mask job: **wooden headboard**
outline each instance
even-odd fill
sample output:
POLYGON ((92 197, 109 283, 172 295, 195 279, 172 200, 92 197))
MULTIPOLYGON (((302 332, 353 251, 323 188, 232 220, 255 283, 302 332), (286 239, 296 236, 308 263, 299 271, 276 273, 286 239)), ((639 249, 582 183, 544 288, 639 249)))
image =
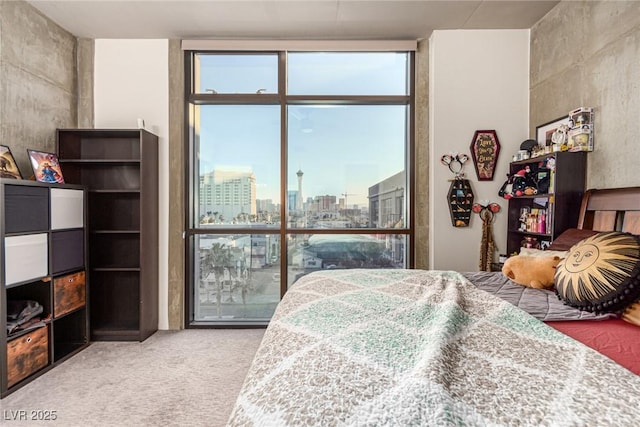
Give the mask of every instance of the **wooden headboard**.
MULTIPOLYGON (((597 231, 619 231, 628 232, 640 236, 640 187, 625 187, 627 188, 603 189, 593 189, 586 191, 583 197, 578 223, 578 229, 591 229, 597 231)), ((621 318, 640 327, 640 302, 636 302, 627 307, 621 318)))
POLYGON ((624 187, 626 188, 604 189, 590 189, 585 192, 582 201, 578 223, 578 229, 591 229, 597 231, 622 231, 640 235, 640 187, 624 187))

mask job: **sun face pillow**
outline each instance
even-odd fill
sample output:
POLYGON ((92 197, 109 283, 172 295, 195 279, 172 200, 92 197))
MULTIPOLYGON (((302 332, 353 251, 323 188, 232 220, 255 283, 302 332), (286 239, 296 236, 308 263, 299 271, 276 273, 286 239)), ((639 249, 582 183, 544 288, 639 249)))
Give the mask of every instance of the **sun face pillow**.
POLYGON ((548 250, 552 250, 567 251, 571 249, 574 245, 580 242, 586 238, 590 237, 598 233, 597 231, 585 229, 569 228, 556 237, 548 248, 548 250))
POLYGON ((579 242, 570 249, 566 257, 557 266, 555 276, 556 293, 565 303, 582 310, 593 312, 620 312, 640 298, 640 239, 636 236, 628 233, 618 232, 600 232, 579 242))

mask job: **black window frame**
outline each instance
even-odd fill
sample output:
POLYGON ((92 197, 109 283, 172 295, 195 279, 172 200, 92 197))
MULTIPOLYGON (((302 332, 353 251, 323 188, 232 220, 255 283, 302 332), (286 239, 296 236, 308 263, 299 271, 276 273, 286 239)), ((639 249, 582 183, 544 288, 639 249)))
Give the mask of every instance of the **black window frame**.
MULTIPOLYGON (((280 236, 280 242, 286 242, 288 235, 323 234, 358 234, 403 235, 407 240, 405 268, 412 269, 415 265, 415 198, 415 171, 416 167, 415 150, 415 85, 415 51, 400 51, 408 56, 407 95, 322 95, 314 96, 286 94, 287 51, 232 51, 184 50, 185 85, 184 134, 185 148, 185 209, 184 213, 185 287, 185 328, 250 327, 266 326, 267 322, 240 321, 236 322, 206 322, 194 320, 194 285, 195 281, 193 263, 194 258, 193 237, 197 235, 222 234, 271 234, 280 236), (351 105, 403 105, 407 106, 406 153, 405 169, 407 186, 405 193, 406 223, 400 228, 338 228, 326 229, 304 228, 290 228, 285 219, 287 215, 287 105, 314 105, 318 104, 351 105), (281 221, 279 227, 262 229, 235 227, 198 228, 193 210, 194 192, 199 190, 193 185, 198 179, 192 176, 194 170, 193 135, 190 123, 194 106, 207 104, 224 105, 280 105, 280 213, 281 221), (198 54, 245 54, 278 54, 278 94, 241 94, 196 93, 194 89, 195 73, 195 59, 198 54)), ((288 264, 284 261, 280 266, 280 299, 287 291, 288 264)), ((287 244, 281 243, 280 260, 287 260, 287 244)))

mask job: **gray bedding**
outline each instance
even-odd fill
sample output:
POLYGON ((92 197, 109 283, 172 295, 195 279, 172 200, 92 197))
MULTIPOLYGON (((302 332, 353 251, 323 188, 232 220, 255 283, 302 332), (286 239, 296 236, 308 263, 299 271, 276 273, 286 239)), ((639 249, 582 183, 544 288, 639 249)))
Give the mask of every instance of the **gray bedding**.
POLYGON ((609 313, 596 314, 579 310, 564 304, 553 291, 529 288, 516 284, 500 272, 464 272, 463 275, 477 287, 498 297, 516 306, 542 321, 585 320, 601 320, 618 317, 618 315, 609 313))

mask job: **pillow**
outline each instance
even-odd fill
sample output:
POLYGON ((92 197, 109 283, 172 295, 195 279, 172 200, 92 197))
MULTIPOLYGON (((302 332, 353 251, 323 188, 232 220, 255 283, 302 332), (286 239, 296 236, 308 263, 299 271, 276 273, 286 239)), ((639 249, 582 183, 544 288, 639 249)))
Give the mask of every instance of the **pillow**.
POLYGON ((555 278, 556 294, 567 304, 580 309, 592 312, 620 312, 640 298, 640 238, 632 234, 614 231, 598 233, 579 242, 571 248, 566 258, 559 263, 556 269, 555 278))
POLYGON ((547 257, 552 256, 550 257, 557 256, 561 258, 561 259, 566 257, 568 251, 562 250, 564 251, 556 250, 544 250, 533 248, 529 248, 522 247, 520 250, 519 255, 522 255, 536 257, 547 257))
POLYGON ((574 245, 586 238, 594 235, 598 233, 597 231, 584 229, 570 228, 561 233, 557 238, 553 240, 551 244, 547 250, 554 250, 567 251, 571 249, 574 245))
POLYGON ((622 315, 622 319, 628 322, 637 326, 640 326, 640 302, 636 302, 627 307, 622 315))

